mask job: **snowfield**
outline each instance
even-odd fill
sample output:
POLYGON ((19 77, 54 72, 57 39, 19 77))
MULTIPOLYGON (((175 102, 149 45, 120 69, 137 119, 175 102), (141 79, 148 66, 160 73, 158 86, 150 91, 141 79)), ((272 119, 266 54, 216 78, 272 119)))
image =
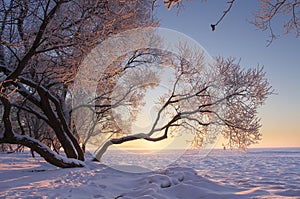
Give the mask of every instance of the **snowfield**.
MULTIPOLYGON (((227 151, 215 150, 206 157, 202 158, 193 152, 189 152, 168 167, 160 170, 139 173, 139 171, 144 171, 142 167, 134 166, 119 165, 122 171, 112 168, 101 163, 86 161, 86 166, 83 168, 61 169, 48 164, 41 158, 32 158, 29 152, 18 153, 12 154, 0 153, 0 198, 72 198, 137 199, 171 199, 230 198, 300 198, 300 149, 278 150, 267 150, 251 150, 247 153, 239 153, 227 151), (136 172, 123 172, 127 169, 136 172)), ((135 155, 129 156, 125 158, 134 160, 138 158, 135 155)), ((139 157, 138 159, 142 165, 143 161, 139 157)))

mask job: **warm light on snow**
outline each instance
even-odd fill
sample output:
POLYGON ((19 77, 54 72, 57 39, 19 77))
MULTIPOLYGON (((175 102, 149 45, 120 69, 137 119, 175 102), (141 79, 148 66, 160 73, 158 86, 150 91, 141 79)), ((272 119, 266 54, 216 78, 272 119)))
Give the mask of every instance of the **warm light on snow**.
MULTIPOLYGON (((294 149, 252 149, 247 154, 239 152, 219 150, 213 150, 206 158, 200 158, 197 152, 190 151, 175 162, 157 171, 152 171, 145 173, 140 173, 145 165, 144 159, 151 160, 151 154, 136 155, 138 154, 128 155, 116 154, 110 157, 118 163, 121 171, 110 168, 103 164, 87 161, 86 167, 69 169, 59 169, 46 163, 41 157, 31 158, 29 151, 11 154, 0 153, 0 198, 99 198, 108 199, 112 198, 129 199, 137 198, 150 199, 183 199, 216 198, 229 199, 268 198, 297 198, 300 194, 299 180, 300 148, 294 149), (124 158, 136 162, 136 166, 121 165, 124 158)), ((175 151, 162 154, 162 160, 166 161, 175 151)), ((148 161, 150 165, 154 162, 148 161)))

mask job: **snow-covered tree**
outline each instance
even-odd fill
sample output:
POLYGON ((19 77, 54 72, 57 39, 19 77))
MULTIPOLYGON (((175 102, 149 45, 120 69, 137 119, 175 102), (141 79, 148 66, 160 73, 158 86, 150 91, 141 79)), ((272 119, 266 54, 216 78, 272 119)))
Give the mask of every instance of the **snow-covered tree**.
MULTIPOLYGON (((172 69, 171 75, 161 74, 157 76, 158 80, 154 81, 159 83, 166 78, 170 78, 168 85, 169 91, 160 96, 160 100, 156 104, 158 105, 156 114, 151 124, 151 128, 146 132, 130 133, 127 135, 117 135, 111 139, 108 139, 99 149, 96 154, 96 159, 100 160, 102 156, 111 145, 118 145, 130 141, 142 139, 151 142, 156 142, 176 136, 178 140, 183 134, 192 134, 194 139, 190 141, 192 147, 200 148, 204 145, 213 143, 220 133, 227 141, 228 147, 244 149, 251 144, 257 143, 260 139, 261 135, 259 131, 260 126, 260 120, 257 115, 257 110, 265 101, 268 95, 272 93, 271 87, 266 78, 262 67, 252 68, 245 70, 241 68, 238 62, 231 58, 229 59, 217 58, 214 63, 208 63, 202 51, 193 50, 189 45, 179 45, 177 54, 173 53, 159 51, 164 58, 157 64, 154 60, 154 65, 161 64, 165 67, 172 69)), ((125 94, 121 95, 122 92, 118 92, 118 97, 123 98, 123 103, 131 106, 125 94)), ((127 83, 132 84, 132 80, 143 77, 137 72, 127 83)), ((142 97, 138 100, 142 101, 142 97)), ((184 136, 180 139, 185 139, 184 136)))
MULTIPOLYGON (((134 0, 123 1, 115 0, 102 0, 98 1, 82 0, 42 0, 38 1, 16 0, 0 2, 0 86, 1 114, 0 143, 20 144, 28 147, 42 156, 46 161, 59 167, 75 167, 84 166, 84 153, 80 143, 86 144, 96 133, 106 133, 112 135, 110 140, 106 142, 98 152, 97 156, 98 160, 111 144, 120 144, 130 140, 142 139, 155 142, 165 139, 172 133, 180 133, 179 129, 183 129, 195 135, 193 142, 194 146, 200 146, 210 127, 221 127, 223 136, 228 139, 230 147, 237 146, 243 148, 259 140, 260 135, 258 131, 260 126, 256 113, 257 109, 271 92, 269 84, 261 68, 244 71, 232 59, 226 60, 218 58, 213 68, 217 71, 202 74, 203 70, 194 67, 196 62, 199 67, 204 63, 200 55, 182 47, 179 54, 174 54, 156 49, 139 49, 133 52, 128 52, 120 57, 102 73, 103 77, 97 80, 96 98, 92 98, 95 117, 90 121, 83 120, 81 125, 74 125, 74 112, 79 111, 82 116, 87 113, 83 109, 90 109, 90 104, 71 108, 72 94, 68 91, 73 85, 80 66, 87 55, 92 49, 111 36, 130 29, 157 25, 153 13, 153 5, 157 2, 134 0), (146 64, 162 64, 173 68, 175 77, 171 91, 160 99, 160 108, 150 131, 133 134, 122 129, 115 122, 117 115, 113 115, 112 108, 119 106, 126 106, 131 110, 130 114, 133 119, 142 104, 140 100, 144 97, 147 89, 156 86, 160 80, 156 72, 142 66, 146 64), (117 85, 117 81, 119 77, 138 67, 141 72, 138 77, 129 76, 134 83, 128 86, 117 85), (48 145, 46 139, 48 132, 51 139, 57 141, 66 155, 66 158, 57 154, 53 145, 48 145), (163 111, 167 113, 167 120, 164 124, 161 120, 163 111), (143 87, 138 86, 141 80, 147 82, 143 87), (112 95, 117 90, 119 95, 112 95), (222 84, 221 90, 217 82, 222 84), (85 137, 81 134, 83 130, 85 137)), ((170 0, 163 2, 170 8, 183 1, 170 0)), ((88 89, 88 84, 84 82, 84 89, 88 89)), ((123 127, 129 126, 126 122, 123 127)))
POLYGON ((40 141, 29 136, 29 132, 24 135, 18 130, 20 126, 13 125, 12 116, 12 108, 16 108, 23 112, 27 112, 38 119, 44 121, 52 130, 62 147, 67 157, 73 159, 84 160, 84 155, 79 143, 76 131, 72 124, 71 112, 68 103, 68 87, 71 85, 79 65, 84 57, 91 49, 109 36, 128 29, 150 26, 154 24, 152 15, 151 4, 143 1, 134 0, 126 1, 94 1, 78 0, 74 1, 58 0, 26 1, 12 0, 1 2, 0 7, 1 14, 0 31, 1 62, 0 66, 1 78, 1 98, 3 109, 2 124, 4 128, 0 142, 5 143, 21 144, 31 148, 37 152, 52 164, 62 167, 83 166, 79 161, 63 161, 40 141))

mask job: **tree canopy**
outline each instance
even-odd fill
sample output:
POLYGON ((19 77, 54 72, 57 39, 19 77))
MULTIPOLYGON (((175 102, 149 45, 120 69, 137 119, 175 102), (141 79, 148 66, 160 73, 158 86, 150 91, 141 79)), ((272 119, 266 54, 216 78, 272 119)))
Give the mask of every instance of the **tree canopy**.
MULTIPOLYGON (((194 135, 193 146, 198 147, 214 138, 214 132, 220 132, 227 140, 230 147, 244 148, 260 140, 260 125, 257 110, 272 92, 262 67, 245 70, 232 58, 226 59, 220 57, 208 65, 202 53, 183 43, 178 44, 176 53, 156 47, 161 43, 160 38, 145 34, 145 38, 134 38, 130 44, 137 46, 135 50, 116 54, 116 50, 126 45, 127 36, 119 43, 110 43, 111 51, 107 54, 102 51, 98 52, 95 63, 101 66, 108 56, 113 62, 101 70, 97 80, 88 75, 80 79, 81 89, 77 89, 75 93, 70 90, 79 82, 75 81, 85 60, 101 45, 111 38, 122 37, 122 33, 128 31, 148 30, 158 25, 153 12, 153 6, 156 2, 134 0, 124 1, 92 1, 78 0, 74 1, 58 0, 24 1, 20 0, 11 0, 0 3, 0 82, 1 115, 0 142, 26 146, 37 152, 49 162, 59 167, 71 167, 84 166, 84 147, 87 142, 94 141, 97 135, 109 135, 95 157, 99 159, 110 145, 140 139, 155 142, 165 139, 175 134, 190 133, 194 135), (155 119, 149 131, 132 134, 129 127, 143 105, 146 92, 160 83, 164 77, 159 68, 152 66, 170 67, 173 75, 169 92, 161 97, 155 119), (119 120, 125 115, 114 113, 115 108, 126 107, 131 120, 119 120), (87 102, 73 106, 77 99, 74 95, 83 97, 87 102), (130 84, 118 84, 121 78, 130 80, 130 84), (150 46, 143 46, 140 42, 150 41, 150 46), (59 154, 60 147, 64 151, 66 158, 59 154), (93 84, 96 89, 89 91, 93 84), (162 121, 162 114, 167 115, 162 121), (119 121, 125 121, 121 126, 119 121), (206 135, 212 135, 211 139, 206 135)), ((163 1, 169 9, 183 1, 177 0, 163 1)), ((93 70, 93 67, 88 65, 87 70, 93 70)), ((91 74, 84 70, 82 74, 91 74)), ((91 71, 96 75, 99 71, 91 71)), ((235 2, 231 0, 230 7, 235 2)))

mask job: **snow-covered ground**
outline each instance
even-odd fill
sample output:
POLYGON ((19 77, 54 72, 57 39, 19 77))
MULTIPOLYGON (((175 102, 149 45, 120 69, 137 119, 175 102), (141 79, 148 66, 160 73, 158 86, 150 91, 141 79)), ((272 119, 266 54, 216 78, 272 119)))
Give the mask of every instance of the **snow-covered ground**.
MULTIPOLYGON (((125 155, 119 154, 108 154, 104 162, 111 165, 118 163, 130 162, 137 165, 136 167, 123 165, 117 170, 104 164, 87 161, 85 168, 65 169, 60 169, 46 163, 40 158, 33 159, 29 153, 10 154, 0 153, 0 198, 97 198, 112 199, 116 198, 123 199, 133 198, 146 199, 171 199, 228 198, 300 198, 300 149, 255 149, 245 153, 218 150, 214 150, 207 156, 203 158, 196 151, 190 151, 167 167, 155 171, 143 172, 142 166, 155 156, 150 153, 125 155), (136 172, 124 172, 124 170, 136 172)), ((168 153, 164 153, 166 161, 175 151, 168 153)), ((159 160, 164 160, 161 156, 159 160)))

